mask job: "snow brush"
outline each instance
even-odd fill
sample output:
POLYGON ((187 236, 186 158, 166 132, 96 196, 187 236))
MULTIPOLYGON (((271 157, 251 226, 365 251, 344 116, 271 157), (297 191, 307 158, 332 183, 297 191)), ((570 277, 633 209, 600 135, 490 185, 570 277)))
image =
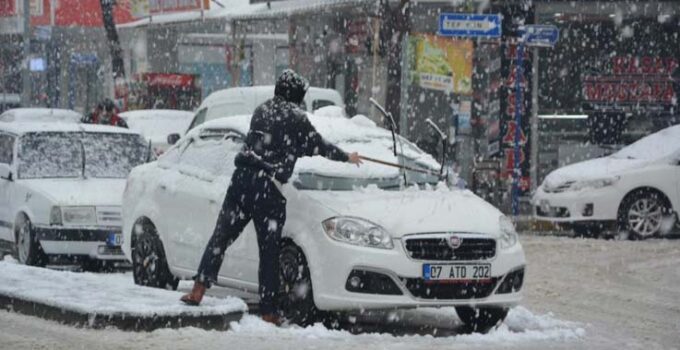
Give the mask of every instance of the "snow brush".
POLYGON ((404 165, 385 161, 360 155, 359 158, 363 160, 383 165, 397 168, 405 170, 410 171, 421 173, 437 177, 439 178, 441 174, 424 169, 411 167, 404 165))

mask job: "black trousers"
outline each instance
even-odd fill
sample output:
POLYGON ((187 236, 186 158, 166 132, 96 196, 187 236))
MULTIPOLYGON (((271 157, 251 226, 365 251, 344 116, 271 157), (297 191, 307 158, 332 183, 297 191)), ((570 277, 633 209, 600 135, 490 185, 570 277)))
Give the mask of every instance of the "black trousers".
POLYGON ((254 168, 245 168, 237 167, 234 173, 224 201, 213 234, 208 243, 202 257, 195 280, 203 283, 208 287, 217 280, 218 273, 224 259, 225 251, 239 236, 247 224, 252 220, 256 230, 259 249, 259 285, 260 307, 263 314, 273 313, 277 312, 276 298, 279 288, 279 257, 281 234, 286 217, 286 200, 271 179, 264 172, 254 168))

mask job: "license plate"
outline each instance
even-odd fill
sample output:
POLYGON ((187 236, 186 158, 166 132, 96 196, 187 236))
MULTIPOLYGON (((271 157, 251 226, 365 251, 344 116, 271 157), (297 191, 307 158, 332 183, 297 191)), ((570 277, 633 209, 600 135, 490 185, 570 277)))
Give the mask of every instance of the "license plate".
POLYGON ((452 281, 483 280, 487 280, 491 278, 490 272, 490 264, 423 264, 423 278, 427 281, 452 281))
POLYGON ((108 246, 121 246, 122 244, 122 234, 120 233, 109 233, 108 237, 106 242, 108 246))

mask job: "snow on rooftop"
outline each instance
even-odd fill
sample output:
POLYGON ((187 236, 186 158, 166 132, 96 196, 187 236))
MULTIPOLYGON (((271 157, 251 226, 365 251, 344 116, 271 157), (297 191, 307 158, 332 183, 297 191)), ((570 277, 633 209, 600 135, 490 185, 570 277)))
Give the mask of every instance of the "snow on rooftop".
POLYGON ((100 274, 59 271, 16 264, 12 259, 0 261, 0 294, 21 299, 75 311, 103 315, 123 313, 138 316, 165 316, 182 314, 199 315, 214 315, 245 311, 248 307, 241 299, 233 297, 222 298, 206 297, 200 306, 187 306, 180 302, 181 292, 135 285, 131 274, 100 274))
MULTIPOLYGON (((297 0, 273 1, 269 3, 260 3, 250 4, 250 0, 230 0, 227 2, 220 2, 225 5, 224 9, 214 2, 211 2, 210 8, 204 11, 203 18, 208 19, 234 19, 238 20, 251 19, 260 19, 278 17, 286 17, 292 15, 323 10, 327 11, 333 7, 338 6, 351 6, 367 4, 374 4, 375 0, 309 0, 301 1, 297 0)), ((187 22, 202 19, 201 10, 174 13, 158 14, 128 23, 117 25, 118 28, 132 28, 156 24, 166 24, 187 22)))

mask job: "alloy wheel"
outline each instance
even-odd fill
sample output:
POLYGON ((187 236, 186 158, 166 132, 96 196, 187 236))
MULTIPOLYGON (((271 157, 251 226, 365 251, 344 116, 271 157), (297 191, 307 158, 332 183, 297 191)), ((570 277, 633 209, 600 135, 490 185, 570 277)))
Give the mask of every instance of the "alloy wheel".
POLYGON ((642 197, 635 200, 629 208, 627 215, 628 227, 634 234, 644 238, 652 236, 659 232, 662 224, 663 214, 663 207, 657 198, 651 197, 642 197))
POLYGON ((18 234, 18 252, 19 262, 23 264, 27 264, 28 258, 30 253, 31 245, 31 233, 29 225, 27 222, 22 222, 18 234))

